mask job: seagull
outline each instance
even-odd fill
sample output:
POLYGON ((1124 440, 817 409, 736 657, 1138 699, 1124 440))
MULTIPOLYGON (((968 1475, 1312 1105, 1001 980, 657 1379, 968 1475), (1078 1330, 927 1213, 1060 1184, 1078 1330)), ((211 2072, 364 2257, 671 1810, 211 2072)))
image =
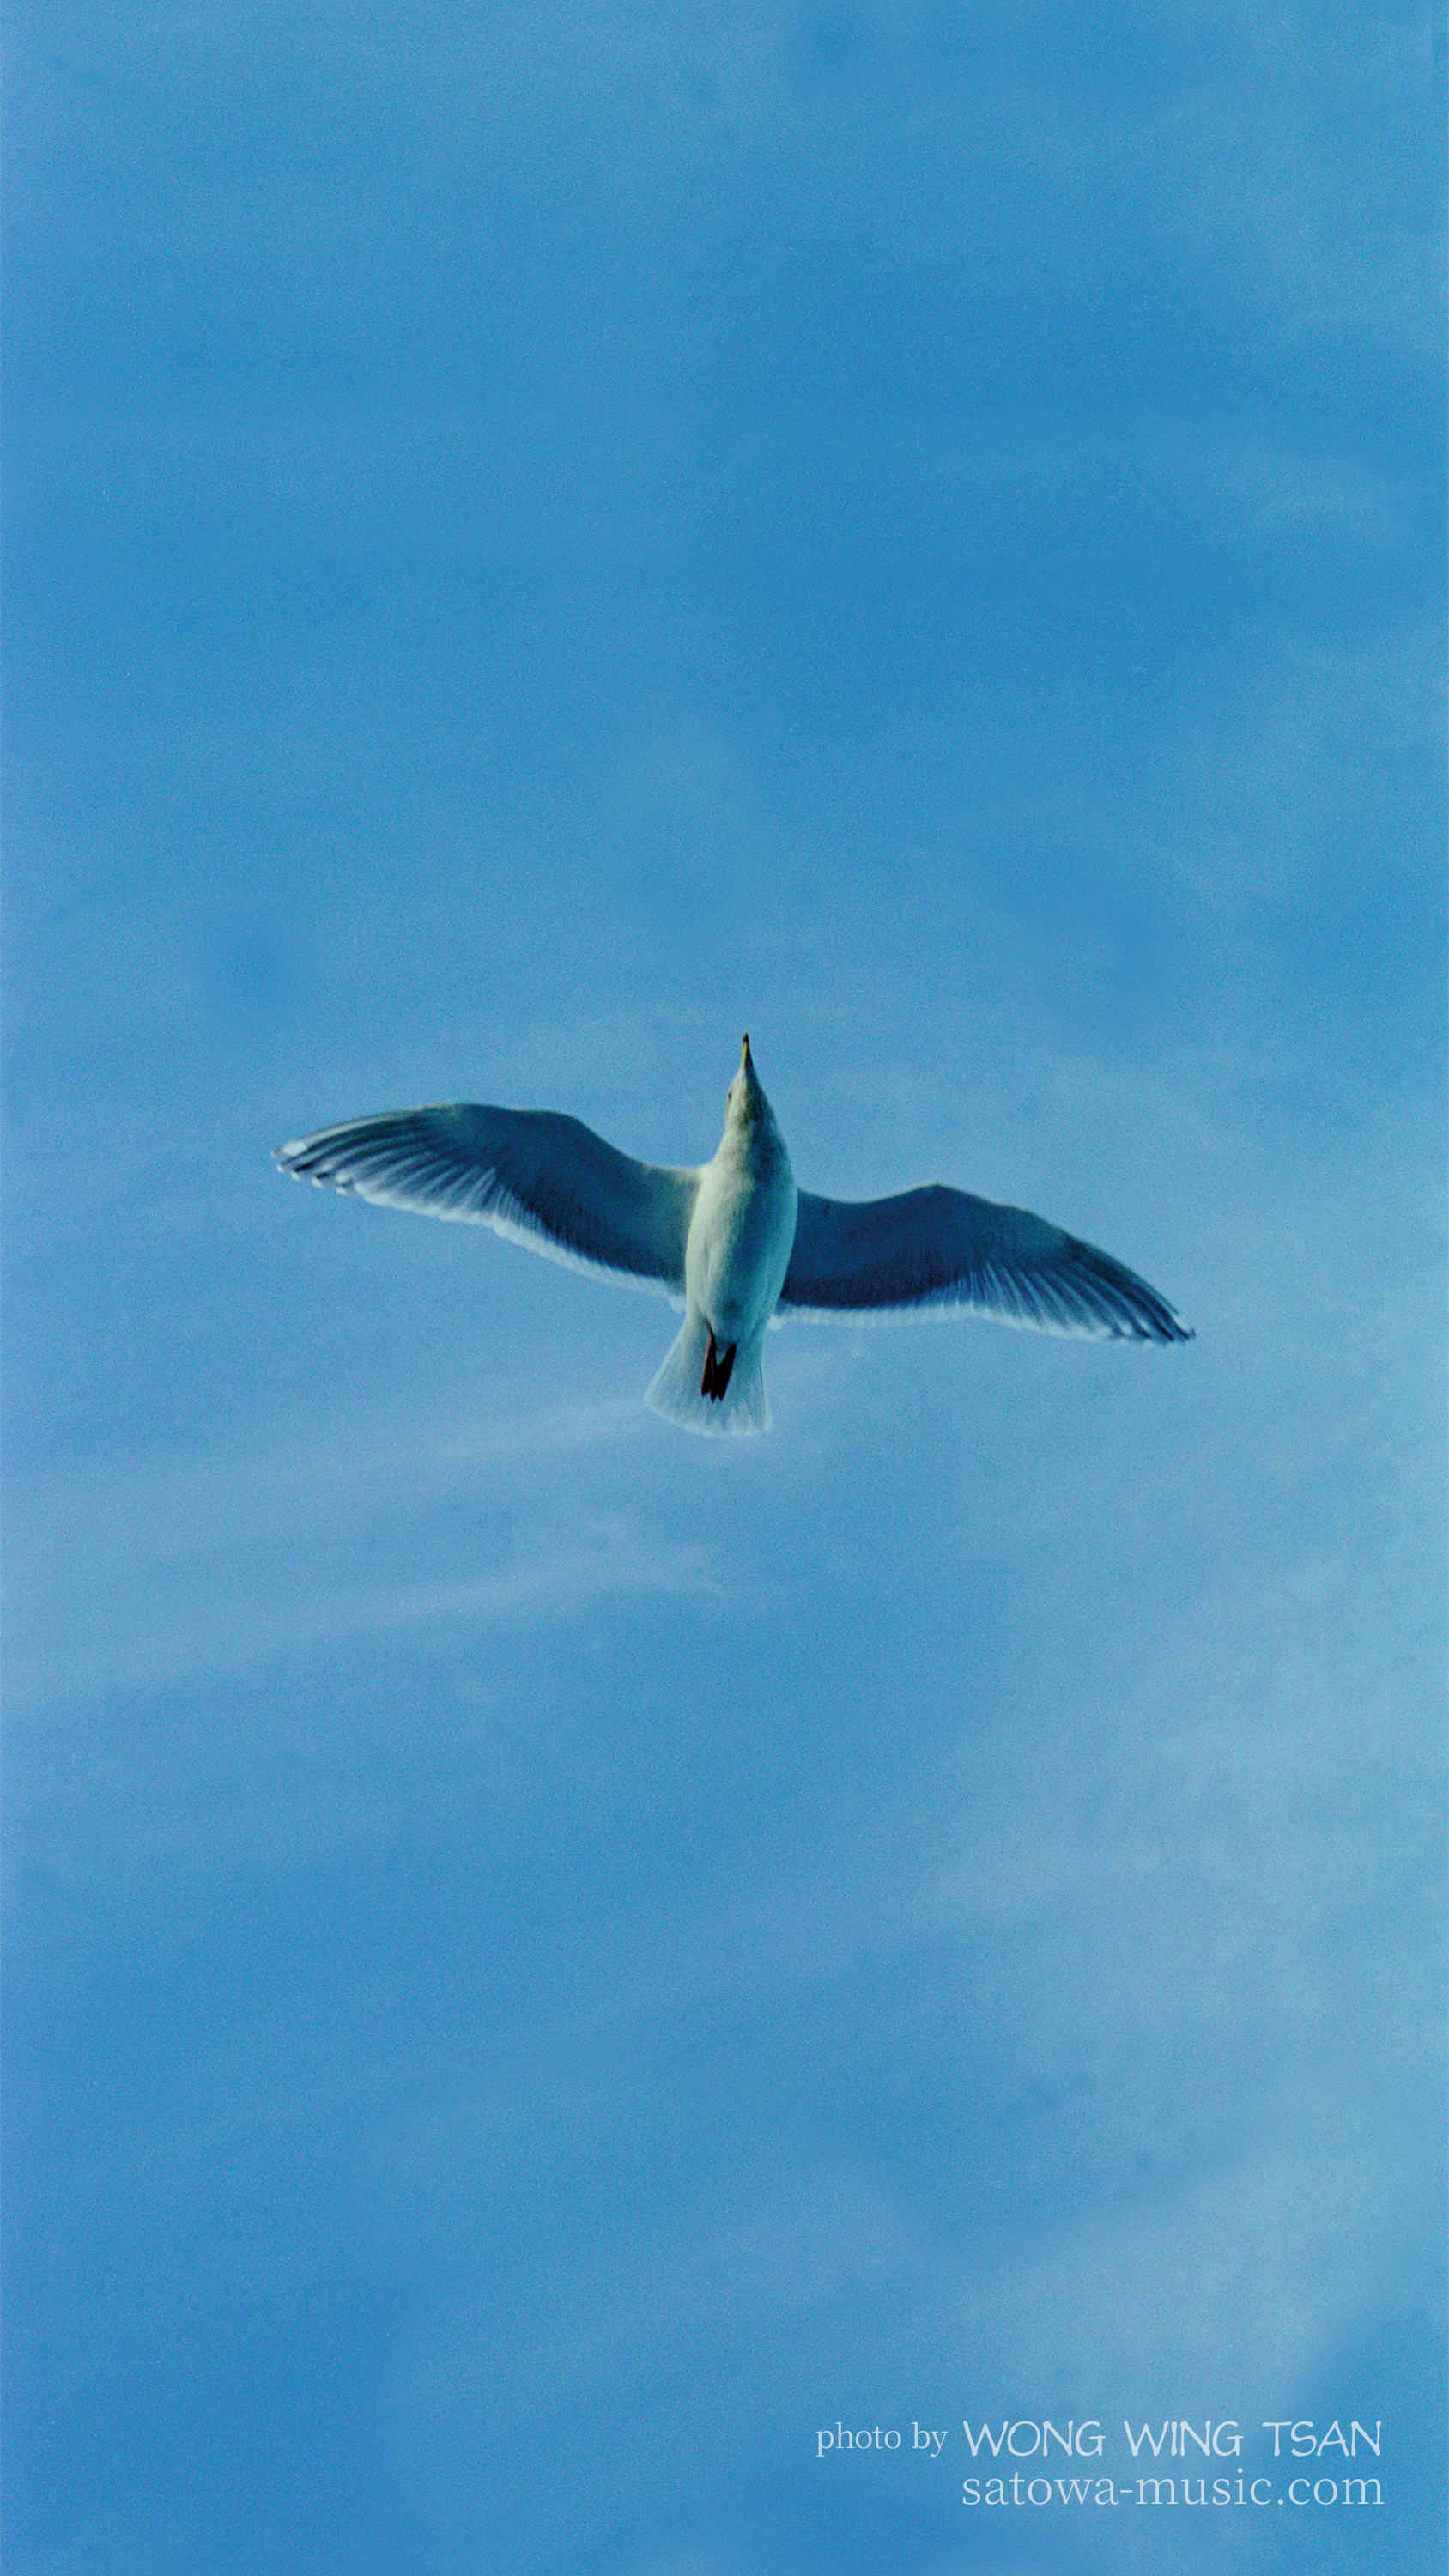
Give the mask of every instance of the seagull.
POLYGON ((627 1157, 570 1115, 461 1103, 430 1106, 338 1124, 276 1149, 282 1169, 316 1183, 449 1220, 478 1221, 548 1257, 682 1300, 685 1322, 645 1397, 657 1413, 693 1432, 763 1431, 770 1421, 761 1360, 766 1328, 786 1316, 861 1320, 931 1309, 972 1310, 1049 1331, 1172 1343, 1193 1338, 1161 1295, 1115 1259, 1037 1216, 938 1185, 868 1202, 831 1200, 797 1189, 783 1137, 757 1075, 746 1034, 716 1155, 701 1168, 662 1168, 627 1157))

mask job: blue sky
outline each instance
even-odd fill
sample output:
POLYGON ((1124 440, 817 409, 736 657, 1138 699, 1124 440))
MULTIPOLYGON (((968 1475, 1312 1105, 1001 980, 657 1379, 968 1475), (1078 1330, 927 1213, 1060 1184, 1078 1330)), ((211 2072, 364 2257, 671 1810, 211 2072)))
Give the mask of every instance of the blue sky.
POLYGON ((1443 150, 1439 15, 935 6, 10 10, 7 346, 8 2567, 27 2576, 589 2570, 589 2576, 1356 2569, 1437 2563, 1442 2487, 1443 150), (713 1151, 743 1029, 806 1188, 862 1196, 935 1178, 1038 1209, 1140 1269, 1198 1330, 1143 1351, 930 1322, 898 1332, 790 1326, 767 1346, 768 1440, 682 1438, 642 1406, 669 1310, 470 1230, 301 1191, 270 1149, 340 1117, 453 1096, 583 1116, 626 1150, 674 1163, 713 1151), (1234 2419, 1273 2505, 967 2508, 962 2421, 1234 2419), (1296 2506, 1265 2419, 1382 2423, 1380 2511, 1296 2506), (900 2454, 816 2456, 835 2422, 906 2428, 900 2454))

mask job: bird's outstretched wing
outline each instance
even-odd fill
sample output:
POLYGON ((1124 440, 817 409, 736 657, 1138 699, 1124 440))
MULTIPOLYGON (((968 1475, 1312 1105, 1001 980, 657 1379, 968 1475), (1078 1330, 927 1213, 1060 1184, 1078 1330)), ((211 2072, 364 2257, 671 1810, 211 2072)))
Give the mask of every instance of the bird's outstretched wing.
POLYGON ((571 1116, 449 1103, 349 1122, 282 1146, 275 1157, 287 1172, 368 1198, 447 1219, 485 1222, 505 1236, 573 1266, 605 1271, 638 1285, 682 1296, 686 1237, 698 1184, 698 1172, 655 1167, 625 1156, 571 1116))
POLYGON ((1034 1215, 936 1185, 871 1202, 836 1202, 800 1191, 793 1253, 779 1301, 780 1308, 827 1317, 868 1316, 929 1307, 969 1307, 1018 1323, 1063 1332, 1177 1342, 1192 1338, 1161 1295, 1114 1259, 1034 1215))

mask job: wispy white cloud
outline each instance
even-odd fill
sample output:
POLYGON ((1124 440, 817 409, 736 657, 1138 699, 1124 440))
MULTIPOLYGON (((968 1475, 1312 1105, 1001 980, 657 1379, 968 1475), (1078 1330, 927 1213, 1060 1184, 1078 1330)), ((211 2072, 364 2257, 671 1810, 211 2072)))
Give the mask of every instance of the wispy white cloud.
POLYGON ((252 1439, 197 1457, 120 1467, 99 1491, 89 1476, 39 1473, 13 1489, 11 1708, 16 1718, 54 1702, 114 1690, 143 1690, 223 1673, 338 1640, 462 1620, 485 1630, 546 1608, 561 1616, 611 1592, 720 1594, 722 1573, 698 1541, 645 1538, 628 1514, 602 1496, 540 1515, 538 1484, 555 1460, 616 1459, 653 1432, 636 1396, 530 1410, 527 1397, 498 1401, 485 1418, 421 1420, 373 1405, 302 1437, 291 1431, 264 1445, 252 1439), (426 1571, 424 1526, 441 1508, 472 1505, 461 1548, 493 1559, 487 1570, 456 1571, 461 1533, 449 1532, 450 1571, 426 1571), (391 1527, 397 1547, 390 1580, 372 1566, 350 1579, 347 1564, 391 1527))

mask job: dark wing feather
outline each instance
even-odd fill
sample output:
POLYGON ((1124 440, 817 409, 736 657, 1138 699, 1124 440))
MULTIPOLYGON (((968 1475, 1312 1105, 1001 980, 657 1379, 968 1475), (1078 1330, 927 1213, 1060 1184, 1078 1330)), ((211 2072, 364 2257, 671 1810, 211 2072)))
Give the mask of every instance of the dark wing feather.
POLYGON ((871 1202, 837 1202, 800 1192, 793 1250, 779 1308, 836 1317, 882 1315, 892 1310, 963 1307, 1055 1331, 1176 1342, 1192 1338, 1161 1295, 1120 1263, 1034 1215, 938 1185, 871 1202))
POLYGON ((327 1129, 278 1149, 277 1160, 289 1172, 363 1197, 449 1219, 477 1221, 554 1258, 675 1294, 683 1293, 685 1244, 698 1181, 697 1171, 658 1168, 623 1155, 574 1118, 550 1112, 524 1112, 473 1104, 448 1104, 363 1119, 327 1129))

